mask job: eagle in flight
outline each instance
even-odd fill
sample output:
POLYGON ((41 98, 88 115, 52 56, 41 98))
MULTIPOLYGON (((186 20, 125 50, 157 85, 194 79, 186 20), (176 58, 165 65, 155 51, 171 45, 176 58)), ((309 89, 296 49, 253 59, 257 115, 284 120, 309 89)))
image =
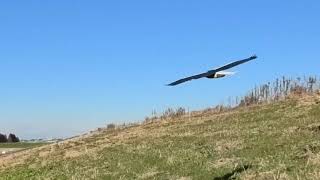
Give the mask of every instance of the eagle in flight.
POLYGON ((199 74, 181 79, 178 80, 167 85, 170 86, 175 86, 182 83, 192 80, 197 79, 204 78, 204 77, 212 79, 213 78, 220 78, 224 77, 228 75, 232 75, 235 73, 233 72, 227 72, 223 71, 234 67, 252 60, 256 59, 258 57, 255 55, 252 56, 246 59, 240 60, 233 62, 221 67, 211 70, 208 71, 204 73, 199 74))

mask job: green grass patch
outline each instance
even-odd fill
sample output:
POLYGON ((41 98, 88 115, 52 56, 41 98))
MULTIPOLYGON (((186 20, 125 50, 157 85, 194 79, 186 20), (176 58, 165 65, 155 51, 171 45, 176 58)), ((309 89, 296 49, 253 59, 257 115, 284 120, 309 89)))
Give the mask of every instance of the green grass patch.
POLYGON ((17 143, 0 143, 0 148, 32 148, 37 147, 48 144, 49 143, 30 143, 21 142, 17 143))

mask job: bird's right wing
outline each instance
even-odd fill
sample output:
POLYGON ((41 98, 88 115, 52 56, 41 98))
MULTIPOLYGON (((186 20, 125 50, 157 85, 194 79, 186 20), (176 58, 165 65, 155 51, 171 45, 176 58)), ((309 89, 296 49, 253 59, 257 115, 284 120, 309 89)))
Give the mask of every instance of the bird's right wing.
POLYGON ((206 73, 202 73, 197 75, 192 76, 181 79, 178 80, 167 85, 169 86, 173 86, 189 81, 195 79, 197 79, 205 77, 211 74, 212 73, 207 72, 206 73))
POLYGON ((249 58, 233 62, 219 68, 209 71, 210 72, 217 72, 226 70, 239 65, 255 59, 258 57, 255 55, 250 57, 249 58))

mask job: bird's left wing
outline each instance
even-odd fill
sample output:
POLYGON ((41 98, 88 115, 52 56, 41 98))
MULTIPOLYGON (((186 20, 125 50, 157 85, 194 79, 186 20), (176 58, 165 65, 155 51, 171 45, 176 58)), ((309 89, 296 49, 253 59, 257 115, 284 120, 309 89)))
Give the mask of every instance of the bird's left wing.
POLYGON ((167 85, 169 86, 173 86, 189 81, 195 79, 197 79, 205 77, 211 74, 212 73, 207 72, 206 73, 202 73, 197 75, 192 76, 181 79, 178 80, 167 85))

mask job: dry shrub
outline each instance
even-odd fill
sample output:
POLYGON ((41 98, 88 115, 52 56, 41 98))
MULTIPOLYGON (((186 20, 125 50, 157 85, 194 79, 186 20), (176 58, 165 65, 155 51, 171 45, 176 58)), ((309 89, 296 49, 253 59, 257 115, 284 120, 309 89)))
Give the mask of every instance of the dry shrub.
POLYGON ((311 77, 297 78, 296 79, 284 77, 277 79, 273 83, 269 82, 260 86, 257 86, 246 95, 240 99, 239 104, 237 101, 236 106, 249 106, 255 104, 267 103, 272 102, 278 101, 286 98, 290 96, 301 96, 307 93, 311 94, 318 93, 320 88, 320 83, 317 77, 311 77))
POLYGON ((112 123, 107 125, 107 130, 114 130, 116 127, 116 125, 112 123))

